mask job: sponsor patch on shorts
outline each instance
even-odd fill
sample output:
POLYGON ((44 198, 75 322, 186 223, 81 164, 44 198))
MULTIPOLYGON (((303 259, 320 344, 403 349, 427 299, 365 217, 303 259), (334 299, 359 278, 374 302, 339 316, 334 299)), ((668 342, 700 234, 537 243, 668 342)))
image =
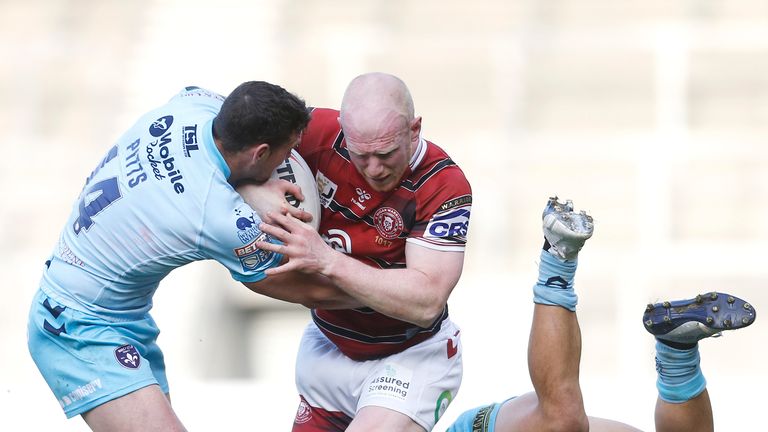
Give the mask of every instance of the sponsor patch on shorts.
POLYGON ((413 372, 412 370, 393 363, 385 364, 383 369, 379 370, 369 382, 367 392, 369 396, 386 397, 401 400, 405 400, 410 389, 413 372))

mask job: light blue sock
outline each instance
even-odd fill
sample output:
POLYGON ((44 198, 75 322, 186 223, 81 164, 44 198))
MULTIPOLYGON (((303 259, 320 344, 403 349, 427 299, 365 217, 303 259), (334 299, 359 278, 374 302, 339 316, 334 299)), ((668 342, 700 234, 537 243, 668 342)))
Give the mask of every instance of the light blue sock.
POLYGON ((573 288, 573 281, 577 265, 577 260, 569 261, 562 260, 543 249, 540 256, 539 275, 537 283, 533 286, 534 296, 534 303, 559 306, 575 312, 578 299, 573 288))
POLYGON ((658 374, 657 387, 661 399, 670 403, 683 403, 701 394, 706 389, 706 381, 700 368, 700 357, 697 345, 690 349, 675 349, 657 340, 656 345, 656 369, 658 374))

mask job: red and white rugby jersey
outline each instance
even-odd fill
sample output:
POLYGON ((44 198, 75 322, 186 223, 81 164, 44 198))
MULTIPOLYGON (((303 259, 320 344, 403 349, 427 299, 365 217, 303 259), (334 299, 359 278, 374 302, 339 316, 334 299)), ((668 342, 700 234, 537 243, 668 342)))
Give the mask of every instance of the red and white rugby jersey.
MULTIPOLYGON (((378 192, 372 189, 350 161, 342 131, 337 120, 339 111, 319 108, 312 111, 312 119, 302 138, 298 150, 316 176, 322 207, 322 212, 319 232, 332 247, 376 268, 405 268, 405 242, 414 242, 421 246, 442 251, 464 251, 471 207, 471 188, 462 171, 441 148, 430 142, 421 139, 399 186, 389 192, 378 192)), ((441 316, 428 328, 420 328, 410 323, 391 318, 367 308, 348 310, 333 310, 313 309, 312 314, 313 320, 329 339, 335 343, 345 355, 356 360, 378 358, 399 352, 428 338, 439 330, 442 322, 448 315, 447 305, 441 316)))

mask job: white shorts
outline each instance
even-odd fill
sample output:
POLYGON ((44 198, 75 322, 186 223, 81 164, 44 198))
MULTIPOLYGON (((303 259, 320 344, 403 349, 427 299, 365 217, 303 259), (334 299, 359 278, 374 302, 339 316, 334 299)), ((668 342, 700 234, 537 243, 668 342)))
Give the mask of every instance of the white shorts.
POLYGON ((442 324, 440 331, 429 339, 404 351, 382 359, 365 361, 354 361, 342 354, 334 344, 312 323, 307 326, 302 339, 296 363, 296 382, 299 393, 309 406, 301 408, 295 422, 311 422, 312 409, 342 413, 351 418, 362 408, 368 406, 384 407, 404 414, 430 432, 457 393, 462 379, 462 351, 458 327, 447 318, 442 324))

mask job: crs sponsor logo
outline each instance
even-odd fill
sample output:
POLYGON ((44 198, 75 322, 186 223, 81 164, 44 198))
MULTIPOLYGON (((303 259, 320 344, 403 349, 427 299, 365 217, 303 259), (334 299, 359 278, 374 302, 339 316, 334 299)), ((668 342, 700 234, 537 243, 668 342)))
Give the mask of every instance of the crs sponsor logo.
POLYGON ((351 254, 352 252, 351 238, 345 231, 337 229, 330 229, 327 233, 322 235, 323 240, 332 248, 340 252, 347 254, 351 254))
POLYGON ((154 137, 159 137, 165 133, 172 125, 175 118, 171 115, 166 115, 155 120, 149 127, 149 133, 154 137))
POLYGON ((182 128, 183 144, 183 152, 186 157, 191 157, 190 152, 194 151, 199 149, 197 131, 197 125, 190 126, 185 126, 182 128))
POLYGON ((451 210, 442 213, 438 213, 434 215, 428 224, 426 231, 427 233, 425 237, 441 238, 452 237, 457 237, 461 238, 466 237, 471 210, 470 206, 451 210))
POLYGON ((318 171, 315 178, 320 198, 320 202, 323 207, 327 208, 332 200, 338 188, 338 186, 324 175, 322 172, 318 171))
POLYGON ((271 252, 260 249, 256 247, 256 241, 269 241, 270 237, 268 234, 261 232, 253 241, 243 247, 234 249, 234 253, 240 261, 244 271, 252 271, 257 269, 272 259, 274 254, 271 252))
POLYGON ((374 213, 373 218, 374 224, 381 237, 390 240, 396 239, 403 232, 404 225, 402 216, 394 209, 390 207, 381 207, 374 213))

